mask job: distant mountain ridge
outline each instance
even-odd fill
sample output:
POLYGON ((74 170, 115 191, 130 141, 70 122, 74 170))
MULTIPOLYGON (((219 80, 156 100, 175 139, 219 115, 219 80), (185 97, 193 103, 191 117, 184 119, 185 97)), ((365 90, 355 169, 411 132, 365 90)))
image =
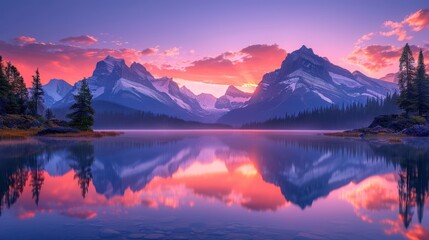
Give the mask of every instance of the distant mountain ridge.
MULTIPOLYGON (((100 101, 105 105, 110 103, 122 105, 131 109, 159 114, 163 114, 172 116, 187 120, 192 120, 203 121, 205 116, 210 114, 204 111, 196 100, 190 98, 181 92, 177 84, 172 79, 166 78, 156 79, 148 72, 144 66, 138 63, 133 63, 129 68, 123 59, 119 59, 108 56, 103 60, 98 62, 92 76, 87 79, 92 93, 94 102, 100 101)), ((70 106, 73 101, 73 95, 76 94, 81 83, 79 80, 73 87, 62 99, 53 105, 54 109, 65 111, 70 106)), ((106 105, 103 109, 110 109, 106 105)))
POLYGON ((227 89, 224 95, 218 98, 215 104, 215 107, 219 109, 226 109, 231 110, 236 109, 241 107, 251 98, 252 94, 253 93, 247 93, 240 90, 234 86, 230 85, 227 89))
MULTIPOLYGON (((118 111, 122 113, 141 111, 166 115, 186 120, 210 123, 215 122, 237 126, 251 122, 258 122, 287 114, 294 114, 307 110, 338 104, 364 103, 367 98, 384 98, 386 94, 398 91, 396 83, 391 83, 369 77, 358 71, 351 72, 333 64, 326 58, 316 55, 311 48, 305 46, 289 54, 282 63, 280 68, 263 76, 254 93, 246 93, 233 86, 229 86, 223 96, 217 98, 210 94, 204 93, 197 95, 184 86, 180 86, 170 77, 155 78, 143 65, 134 62, 128 67, 124 60, 108 56, 97 63, 92 76, 88 78, 89 87, 93 95, 93 100, 99 111, 118 111)), ((54 80, 46 86, 46 105, 52 108, 58 116, 63 117, 74 100, 73 95, 77 93, 81 81, 72 86, 61 80, 54 80)))
POLYGON ((55 103, 63 99, 72 88, 72 85, 71 85, 64 80, 60 79, 51 79, 47 84, 43 85, 43 89, 45 94, 44 99, 46 107, 50 107, 55 103))

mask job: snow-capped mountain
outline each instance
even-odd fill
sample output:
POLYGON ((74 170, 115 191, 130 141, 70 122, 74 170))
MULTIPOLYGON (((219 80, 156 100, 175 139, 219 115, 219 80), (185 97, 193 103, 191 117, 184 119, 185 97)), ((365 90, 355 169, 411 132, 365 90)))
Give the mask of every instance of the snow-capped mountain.
MULTIPOLYGON (((129 109, 141 111, 145 111, 160 114, 165 114, 181 118, 187 120, 202 120, 201 117, 197 117, 198 112, 194 113, 193 110, 198 108, 198 103, 193 103, 197 106, 190 107, 186 104, 186 100, 178 99, 174 89, 174 84, 171 84, 173 94, 169 91, 160 91, 153 85, 154 81, 158 84, 157 80, 140 64, 134 63, 129 67, 126 65, 124 60, 108 56, 103 61, 98 62, 92 76, 87 79, 91 91, 93 95, 94 106, 100 111, 110 110, 109 105, 116 105, 125 106, 122 110, 119 107, 119 111, 129 111, 129 109)), ((54 109, 63 109, 68 108, 73 101, 73 95, 76 94, 82 82, 78 81, 65 97, 53 106, 54 109)), ((159 80, 163 82, 168 80, 159 80)), ((114 111, 118 111, 117 107, 114 111)))
POLYGON ((181 107, 197 115, 202 117, 207 114, 201 107, 199 103, 195 97, 189 96, 190 89, 187 94, 181 91, 177 83, 171 78, 164 77, 159 79, 154 79, 151 81, 155 88, 159 91, 165 93, 181 107))
POLYGON ((47 84, 43 86, 44 94, 45 92, 44 99, 46 107, 50 107, 55 103, 59 101, 64 98, 67 93, 72 89, 71 85, 65 81, 61 79, 51 79, 47 84))
POLYGON ((283 62, 280 68, 270 73, 265 74, 252 96, 243 107, 232 110, 220 118, 219 122, 237 125, 253 121, 263 121, 278 116, 282 116, 316 108, 329 106, 332 104, 350 104, 354 102, 365 102, 368 97, 376 98, 386 96, 386 94, 397 90, 396 84, 370 78, 358 72, 352 73, 347 70, 333 64, 326 59, 314 54, 313 50, 303 46, 300 49, 289 54, 283 62))
POLYGON ((240 90, 234 86, 230 85, 227 89, 224 95, 218 98, 215 104, 215 107, 219 109, 226 109, 230 110, 242 107, 250 98, 252 95, 251 93, 247 93, 240 90))
POLYGON ((200 104, 202 108, 207 109, 213 109, 215 108, 215 104, 217 100, 217 98, 211 94, 206 93, 202 93, 196 96, 197 101, 200 103, 200 104))
POLYGON ((398 81, 398 75, 400 74, 396 73, 389 73, 384 76, 385 77, 380 78, 381 80, 391 82, 397 83, 398 81))
POLYGON ((197 95, 195 94, 189 89, 185 86, 180 87, 180 91, 191 98, 196 99, 201 107, 204 109, 208 111, 212 111, 216 109, 215 106, 215 104, 217 100, 217 98, 211 94, 206 93, 202 93, 197 95))

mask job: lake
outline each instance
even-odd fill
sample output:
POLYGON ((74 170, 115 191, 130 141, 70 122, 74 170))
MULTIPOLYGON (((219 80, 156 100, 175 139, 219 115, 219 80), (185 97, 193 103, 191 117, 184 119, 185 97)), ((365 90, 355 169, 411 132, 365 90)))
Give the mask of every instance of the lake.
POLYGON ((425 203, 428 197, 429 183, 429 139, 406 138, 401 144, 377 140, 347 139, 323 136, 317 132, 282 131, 130 131, 120 136, 89 140, 42 138, 0 141, 0 239, 231 239, 429 239, 429 211, 425 203))

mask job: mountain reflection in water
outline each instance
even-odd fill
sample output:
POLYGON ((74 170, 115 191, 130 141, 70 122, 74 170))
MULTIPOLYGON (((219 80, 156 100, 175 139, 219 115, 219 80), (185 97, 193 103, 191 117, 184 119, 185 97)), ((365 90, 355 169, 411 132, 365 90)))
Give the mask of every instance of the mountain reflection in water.
POLYGON ((135 207, 150 209, 168 208, 175 209, 187 209, 221 202, 226 208, 221 211, 233 211, 230 207, 234 206, 256 213, 271 213, 295 206, 302 210, 294 213, 304 215, 308 211, 308 218, 312 217, 310 209, 318 207, 319 201, 335 213, 337 201, 347 202, 351 207, 354 215, 367 225, 377 223, 385 236, 423 239, 429 236, 428 227, 424 224, 425 204, 429 189, 429 142, 424 139, 407 139, 405 144, 391 144, 378 141, 368 141, 325 137, 316 135, 275 132, 130 132, 120 137, 83 141, 48 139, 34 139, 15 141, 0 141, 0 214, 8 213, 18 219, 31 219, 48 214, 58 214, 62 216, 85 220, 101 218, 108 212, 123 214, 135 207), (338 197, 333 198, 337 189, 338 197))

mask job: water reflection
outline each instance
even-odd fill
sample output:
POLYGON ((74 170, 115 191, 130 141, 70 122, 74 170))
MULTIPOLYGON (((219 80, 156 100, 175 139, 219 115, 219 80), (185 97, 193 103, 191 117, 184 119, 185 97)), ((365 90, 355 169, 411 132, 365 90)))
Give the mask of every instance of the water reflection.
MULTIPOLYGON (((345 193, 339 198, 351 203, 355 215, 367 223, 386 225, 385 234, 409 234, 417 229, 418 234, 428 237, 427 230, 422 224, 429 187, 429 144, 426 140, 410 139, 404 144, 392 144, 375 141, 330 138, 314 135, 286 135, 278 133, 213 133, 209 134, 193 133, 130 133, 120 137, 86 141, 35 139, 20 141, 0 141, 0 214, 7 208, 12 208, 18 218, 29 219, 43 212, 56 212, 64 216, 81 219, 93 219, 101 214, 99 207, 110 207, 121 206, 127 208, 136 206, 182 208, 192 208, 197 205, 209 205, 213 201, 220 202, 228 206, 237 206, 255 212, 276 212, 293 205, 305 211, 314 207, 325 199, 334 212, 336 200, 331 196, 339 189, 345 193), (419 224, 408 231, 404 230, 411 226, 416 211, 419 224), (402 229, 398 225, 392 211, 399 213, 402 229), (378 216, 379 211, 384 211, 383 216, 378 216)), ((120 213, 127 210, 114 208, 110 210, 120 213)))

